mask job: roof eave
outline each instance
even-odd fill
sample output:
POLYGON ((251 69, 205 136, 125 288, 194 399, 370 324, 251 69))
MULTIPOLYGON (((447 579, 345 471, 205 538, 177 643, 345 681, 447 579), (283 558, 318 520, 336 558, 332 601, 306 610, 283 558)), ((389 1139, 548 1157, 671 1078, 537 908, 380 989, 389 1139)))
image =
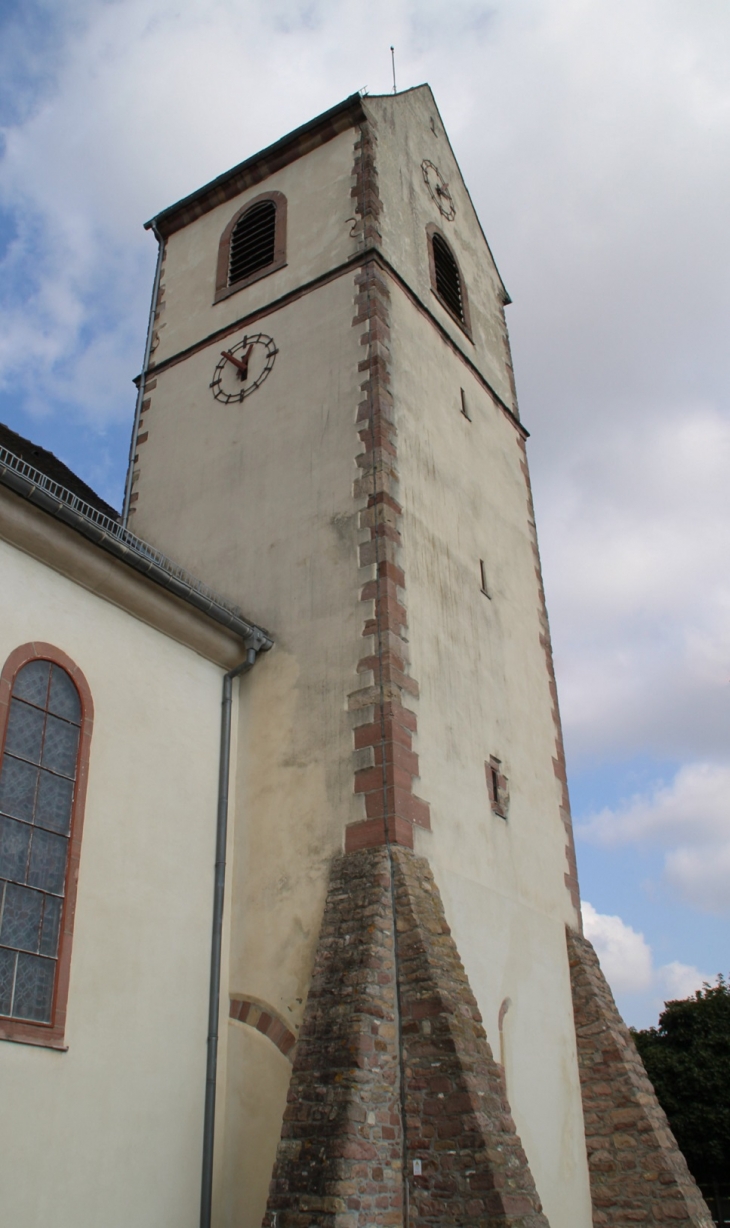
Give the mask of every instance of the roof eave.
POLYGON ((366 119, 366 115, 360 93, 355 93, 327 111, 311 120, 162 211, 145 223, 145 229, 152 229, 163 238, 169 235, 254 184, 263 180, 276 170, 366 119))
POLYGON ((76 531, 95 545, 173 594, 231 632, 257 651, 268 651, 273 645, 273 637, 263 628, 248 620, 237 607, 219 597, 210 589, 145 542, 84 503, 80 498, 34 469, 20 458, 3 449, 0 455, 0 486, 6 487, 33 505, 76 531))

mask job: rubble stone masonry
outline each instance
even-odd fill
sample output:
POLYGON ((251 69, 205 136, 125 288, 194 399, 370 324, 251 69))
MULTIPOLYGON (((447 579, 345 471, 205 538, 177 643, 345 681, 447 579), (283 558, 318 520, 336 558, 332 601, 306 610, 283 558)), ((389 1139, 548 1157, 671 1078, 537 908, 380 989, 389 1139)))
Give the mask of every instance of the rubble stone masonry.
POLYGON ((298 1045, 264 1228, 437 1228, 549 1228, 509 1109, 501 1067, 494 1061, 468 981, 449 930, 428 863, 405 848, 381 846, 347 853, 334 863, 313 978, 298 1045))
POLYGON ((712 1218, 677 1146, 626 1025, 622 1021, 590 942, 568 929, 568 946, 594 1223, 597 1228, 634 1228, 638 1225, 655 1228, 712 1228, 712 1218))
POLYGON ((264 1225, 268 1228, 373 1228, 402 1225, 402 1139, 399 1103, 394 939, 387 851, 380 849, 343 856, 334 863, 306 1009, 298 1041, 264 1225))

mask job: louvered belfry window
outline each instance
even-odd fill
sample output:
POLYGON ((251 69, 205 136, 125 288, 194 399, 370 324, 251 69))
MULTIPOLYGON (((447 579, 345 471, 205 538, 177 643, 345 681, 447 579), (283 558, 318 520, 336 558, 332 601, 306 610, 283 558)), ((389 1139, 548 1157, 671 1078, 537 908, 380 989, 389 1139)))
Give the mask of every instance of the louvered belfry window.
POLYGON ((267 200, 253 206, 237 222, 231 235, 228 274, 228 286, 232 286, 274 262, 276 233, 276 205, 273 201, 267 200))
POLYGON ((0 1017, 50 1024, 66 892, 72 812, 77 779, 82 712, 78 691, 67 671, 47 660, 37 659, 23 666, 17 673, 12 690, 2 765, 0 769, 0 1017))
POLYGON ((432 239, 434 266, 437 293, 452 312, 461 322, 465 323, 463 297, 460 276, 456 261, 449 247, 439 234, 434 233, 432 239))

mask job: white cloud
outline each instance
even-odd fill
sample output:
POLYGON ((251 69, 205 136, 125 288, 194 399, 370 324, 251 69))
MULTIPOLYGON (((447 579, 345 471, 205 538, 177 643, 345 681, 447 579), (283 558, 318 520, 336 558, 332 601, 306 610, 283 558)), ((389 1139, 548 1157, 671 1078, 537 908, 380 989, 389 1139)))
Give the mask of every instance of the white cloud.
POLYGON ((622 921, 619 916, 600 914, 587 902, 583 902, 582 906, 585 935, 595 947, 605 975, 615 993, 643 991, 651 987, 653 976, 651 950, 643 935, 622 921))
POLYGON ((730 766, 697 763, 681 767, 670 785, 661 784, 646 794, 636 796, 614 809, 604 809, 576 828, 582 838, 605 847, 625 845, 652 845, 665 850, 664 878, 670 888, 678 897, 704 911, 720 913, 730 908, 730 766))
POLYGON ((0 271, 0 388, 34 414, 73 414, 95 425, 130 417, 135 397, 130 382, 141 360, 155 251, 140 223, 150 215, 360 86, 390 88, 389 43, 395 43, 400 86, 430 80, 497 259, 515 301, 509 316, 523 413, 533 434, 530 451, 568 748, 574 765, 584 756, 641 751, 681 759, 717 756, 730 709, 730 586, 724 561, 730 551, 730 416, 727 409, 730 239, 723 204, 730 192, 730 25, 724 0, 689 8, 679 0, 493 0, 373 0, 366 24, 356 0, 277 0, 264 6, 241 0, 65 0, 60 4, 29 2, 23 11, 38 14, 38 35, 0 39, 0 68, 24 100, 3 128, 0 205, 14 214, 18 232, 0 271))
POLYGON ((683 846, 672 851, 666 857, 665 875, 668 883, 682 899, 701 910, 719 914, 726 913, 730 908, 730 836, 724 842, 697 848, 683 846))
POLYGON ((651 842, 665 843, 691 839, 704 844, 730 840, 730 767, 699 763, 682 767, 670 785, 660 785, 647 795, 639 795, 615 810, 605 809, 599 814, 588 819, 580 828, 582 834, 603 845, 651 842))
POLYGON ((706 982, 710 982, 712 978, 699 972, 694 966, 684 964, 678 961, 673 961, 658 969, 657 976, 667 1000, 683 999, 692 996, 706 982))
MULTIPOLYGON (((550 424, 538 448, 559 448, 560 420, 584 418, 586 392, 614 412, 616 391, 646 393, 645 355, 664 348, 668 329, 680 327, 689 351, 707 336, 722 287, 717 258, 727 247, 722 203, 729 177, 722 149, 729 127, 722 5, 710 2, 690 14, 679 0, 503 0, 488 5, 470 0, 445 0, 373 0, 366 24, 355 0, 281 0, 262 6, 246 0, 69 0, 27 6, 54 30, 39 72, 35 40, 26 38, 25 61, 35 91, 15 122, 7 124, 0 192, 6 205, 37 222, 43 232, 41 285, 21 301, 32 330, 21 351, 41 364, 41 392, 53 397, 53 356, 84 345, 100 297, 117 322, 133 314, 136 349, 126 328, 117 338, 132 371, 139 360, 153 245, 139 230, 142 219, 364 83, 374 91, 389 89, 389 42, 396 43, 400 86, 431 80, 500 262, 516 295, 512 330, 529 359, 517 365, 529 417, 550 424), (688 292, 696 311, 688 322, 688 292)), ((674 363, 665 355, 652 369, 665 387, 675 387, 674 363)), ((18 256, 31 269, 37 248, 21 234, 18 256)), ((18 38, 7 40, 8 72, 17 80, 18 38)), ((14 345, 5 353, 5 371, 15 376, 14 345)))
POLYGON ((658 967, 654 965, 652 949, 642 933, 638 932, 616 915, 599 914, 588 901, 582 901, 582 910, 585 935, 595 948, 603 971, 616 998, 619 1009, 628 1023, 643 1026, 655 1022, 666 1001, 689 997, 711 978, 693 966, 675 960, 658 967))
POLYGON ((722 560, 730 555, 730 491, 726 476, 730 462, 730 418, 716 407, 696 403, 686 414, 677 410, 639 419, 630 433, 622 427, 597 427, 594 439, 572 449, 569 472, 560 464, 551 482, 556 484, 543 521, 544 558, 556 641, 562 706, 570 748, 575 756, 585 753, 631 754, 642 751, 675 758, 727 754, 725 730, 730 719, 730 577, 722 560))
POLYGON ((339 33, 321 18, 332 6, 285 4, 262 6, 231 0, 191 0, 182 6, 169 0, 98 2, 62 5, 53 71, 20 121, 6 126, 0 176, 0 204, 17 219, 17 234, 3 264, 5 292, 0 310, 0 380, 7 390, 17 389, 29 408, 40 410, 71 400, 89 420, 129 414, 133 403, 130 381, 141 359, 156 245, 141 225, 151 214, 334 102, 353 88, 346 63, 333 64, 335 44, 354 30, 356 16, 352 4, 339 33))

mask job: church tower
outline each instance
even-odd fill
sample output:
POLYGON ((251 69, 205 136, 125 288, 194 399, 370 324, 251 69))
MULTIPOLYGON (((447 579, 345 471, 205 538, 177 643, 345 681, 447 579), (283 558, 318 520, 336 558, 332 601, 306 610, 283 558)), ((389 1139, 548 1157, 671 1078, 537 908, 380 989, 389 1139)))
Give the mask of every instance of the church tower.
MULTIPOLYGON (((631 1181, 614 1156, 616 1121, 594 1151, 610 1158, 590 1168, 585 1134, 598 1135, 590 1095, 609 1113, 649 1095, 628 1073, 624 1100, 615 1100, 591 1037, 609 1035, 622 1077, 629 1068, 628 1040, 583 938, 559 718, 526 458, 503 310, 509 301, 427 85, 395 96, 352 97, 158 215, 150 224, 161 243, 149 360, 143 373, 127 504, 128 525, 270 629, 276 645, 240 685, 229 834, 222 1009, 229 1022, 220 1039, 213 1221, 217 1228, 402 1225, 499 1224, 589 1228, 597 1189, 617 1205, 631 1181)), ((700 1223, 678 1155, 660 1190, 683 1200, 684 1223, 700 1223)))

